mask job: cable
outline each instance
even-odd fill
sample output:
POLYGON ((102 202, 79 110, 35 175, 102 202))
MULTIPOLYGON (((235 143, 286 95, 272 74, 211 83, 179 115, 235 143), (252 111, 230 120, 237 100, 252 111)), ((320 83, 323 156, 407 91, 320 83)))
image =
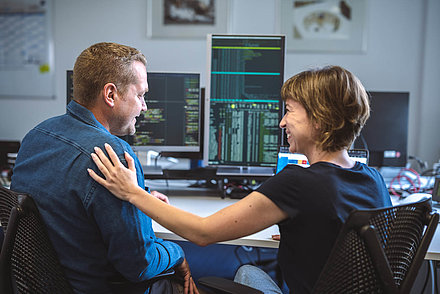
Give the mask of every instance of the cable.
POLYGON ((394 195, 398 197, 403 197, 403 195, 396 192, 393 186, 393 183, 397 180, 400 187, 400 191, 405 191, 411 193, 416 193, 420 192, 421 188, 421 180, 420 175, 418 172, 411 168, 403 168, 399 171, 398 175, 393 178, 390 183, 389 188, 390 192, 394 195), (406 179, 406 181, 408 181, 410 185, 409 189, 403 189, 403 185, 401 181, 401 179, 406 179), (414 180, 405 173, 409 172, 416 176, 417 180, 417 186, 414 180))
POLYGON ((362 136, 362 132, 359 137, 360 138, 363 145, 364 149, 369 150, 368 147, 368 145, 363 135, 362 136))
POLYGON ((428 165, 426 161, 423 161, 419 158, 415 156, 410 155, 409 154, 408 159, 413 160, 415 160, 418 164, 420 168, 421 171, 424 171, 427 167, 428 165))
POLYGON ((162 154, 160 151, 156 157, 155 157, 154 161, 154 165, 157 169, 157 164, 158 160, 162 155, 162 154))

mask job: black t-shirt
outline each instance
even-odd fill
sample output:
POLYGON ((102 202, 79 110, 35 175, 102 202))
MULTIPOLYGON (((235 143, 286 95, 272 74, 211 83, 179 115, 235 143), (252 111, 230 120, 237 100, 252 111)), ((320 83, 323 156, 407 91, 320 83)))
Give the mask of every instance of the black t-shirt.
POLYGON ((361 163, 356 163, 353 168, 347 169, 325 162, 318 162, 307 168, 294 165, 288 165, 278 174, 264 182, 257 190, 269 198, 284 211, 288 214, 289 218, 278 225, 280 230, 281 238, 278 255, 278 261, 285 280, 291 292, 295 293, 310 293, 328 257, 342 225, 352 210, 356 209, 375 208, 391 206, 390 197, 382 177, 378 171, 361 163))

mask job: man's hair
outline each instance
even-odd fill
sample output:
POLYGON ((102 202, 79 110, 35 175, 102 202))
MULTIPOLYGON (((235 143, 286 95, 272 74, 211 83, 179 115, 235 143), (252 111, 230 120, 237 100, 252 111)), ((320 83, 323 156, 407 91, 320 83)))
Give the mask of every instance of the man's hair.
POLYGON ((338 66, 328 66, 302 72, 292 77, 285 82, 281 90, 281 96, 284 101, 291 99, 301 104, 305 109, 310 120, 319 127, 317 138, 318 145, 322 150, 331 152, 349 148, 362 129, 370 114, 369 98, 363 86, 357 77, 347 70, 338 66))
POLYGON ((106 43, 104 42, 95 44, 86 49, 80 54, 76 60, 73 71, 73 93, 74 99, 85 105, 93 105, 99 93, 107 83, 114 83, 118 91, 124 94, 128 85, 132 84, 137 82, 137 78, 133 70, 132 66, 135 61, 141 62, 146 66, 147 62, 145 56, 137 49, 127 46, 114 43, 106 43))

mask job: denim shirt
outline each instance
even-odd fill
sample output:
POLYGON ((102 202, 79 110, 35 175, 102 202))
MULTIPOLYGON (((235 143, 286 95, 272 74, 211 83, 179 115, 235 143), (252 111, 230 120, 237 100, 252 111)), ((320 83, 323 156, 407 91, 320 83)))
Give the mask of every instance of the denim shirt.
POLYGON ((121 201, 94 180, 88 175, 87 168, 91 168, 101 175, 91 158, 93 147, 97 146, 104 150, 104 143, 108 143, 113 147, 119 158, 126 165, 124 151, 128 152, 135 160, 138 184, 144 189, 144 177, 141 165, 131 148, 126 142, 113 135, 98 122, 89 110, 73 101, 68 105, 66 114, 46 120, 30 131, 23 139, 13 172, 11 190, 31 194, 35 200, 45 223, 52 242, 67 276, 76 293, 108 293, 112 291, 108 281, 113 277, 121 275, 131 282, 141 282, 181 263, 184 257, 183 251, 177 244, 157 238, 152 229, 152 220, 129 202, 121 201))

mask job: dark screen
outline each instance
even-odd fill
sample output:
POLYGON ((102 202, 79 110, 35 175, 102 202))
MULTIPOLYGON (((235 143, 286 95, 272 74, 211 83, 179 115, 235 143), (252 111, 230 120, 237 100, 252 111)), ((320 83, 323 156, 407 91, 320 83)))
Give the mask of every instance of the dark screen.
POLYGON ((371 113, 369 118, 361 133, 360 137, 355 140, 355 148, 363 148, 368 149, 370 154, 369 165, 378 167, 385 166, 405 167, 407 161, 408 127, 409 97, 409 92, 369 92, 371 104, 371 113))

